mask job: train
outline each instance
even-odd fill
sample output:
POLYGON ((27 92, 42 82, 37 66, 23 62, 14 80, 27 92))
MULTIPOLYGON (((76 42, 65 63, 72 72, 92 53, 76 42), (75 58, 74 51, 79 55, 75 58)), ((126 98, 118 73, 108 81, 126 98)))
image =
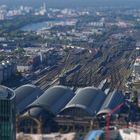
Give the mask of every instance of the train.
POLYGON ((102 75, 102 76, 106 75, 109 69, 109 68, 102 66, 98 69, 97 73, 102 75))
POLYGON ((66 81, 66 78, 71 75, 71 74, 76 72, 80 70, 81 66, 82 65, 78 64, 76 66, 71 69, 67 71, 62 75, 59 77, 60 84, 65 85, 66 81))
POLYGON ((66 77, 79 70, 80 70, 81 66, 82 65, 78 64, 76 66, 69 70, 64 73, 63 76, 66 77))
POLYGON ((45 73, 54 69, 57 68, 57 65, 53 65, 55 66, 50 66, 52 67, 49 66, 41 70, 41 69, 38 70, 33 73, 36 75, 36 76, 45 74, 45 73))

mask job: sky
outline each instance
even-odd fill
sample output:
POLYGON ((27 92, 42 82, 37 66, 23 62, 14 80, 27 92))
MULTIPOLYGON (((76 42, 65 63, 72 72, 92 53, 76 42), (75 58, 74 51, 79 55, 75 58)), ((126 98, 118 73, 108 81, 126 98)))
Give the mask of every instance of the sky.
POLYGON ((122 5, 130 7, 131 6, 135 6, 140 7, 140 0, 0 0, 0 4, 6 4, 13 7, 13 6, 22 5, 20 4, 35 6, 35 7, 40 6, 43 1, 45 1, 47 3, 48 7, 80 7, 85 6, 83 7, 88 6, 124 6, 122 5))

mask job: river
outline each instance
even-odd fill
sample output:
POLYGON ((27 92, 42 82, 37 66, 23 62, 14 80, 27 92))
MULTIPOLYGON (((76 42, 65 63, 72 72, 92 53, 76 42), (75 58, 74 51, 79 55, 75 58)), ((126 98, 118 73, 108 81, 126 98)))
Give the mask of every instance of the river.
POLYGON ((50 29, 55 26, 71 26, 76 25, 77 21, 76 19, 62 19, 60 20, 55 20, 43 22, 30 24, 21 28, 21 30, 26 31, 37 31, 43 29, 50 29))
POLYGON ((54 24, 58 22, 59 21, 45 21, 47 22, 42 22, 30 24, 25 26, 21 28, 21 30, 26 31, 36 31, 44 28, 48 29, 46 28, 51 28, 54 24))

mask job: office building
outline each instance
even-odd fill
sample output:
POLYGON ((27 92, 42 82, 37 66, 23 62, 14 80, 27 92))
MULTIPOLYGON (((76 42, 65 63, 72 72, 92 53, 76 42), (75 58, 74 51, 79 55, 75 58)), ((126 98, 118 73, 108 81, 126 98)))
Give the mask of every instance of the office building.
POLYGON ((0 86, 0 140, 15 140, 16 138, 15 139, 16 134, 15 119, 16 118, 15 115, 15 95, 14 91, 6 87, 2 86, 0 86))

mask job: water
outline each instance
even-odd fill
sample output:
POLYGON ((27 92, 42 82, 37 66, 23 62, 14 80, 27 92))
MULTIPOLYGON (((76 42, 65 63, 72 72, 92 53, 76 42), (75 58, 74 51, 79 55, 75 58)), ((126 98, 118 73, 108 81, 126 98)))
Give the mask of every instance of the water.
POLYGON ((27 25, 21 28, 22 31, 37 31, 43 29, 50 29, 55 26, 63 26, 70 25, 70 26, 74 24, 77 24, 75 23, 78 21, 74 20, 60 19, 62 20, 57 19, 59 20, 48 21, 44 22, 34 23, 27 25))
POLYGON ((55 22, 56 21, 46 21, 48 22, 43 22, 30 24, 25 26, 21 28, 21 30, 26 31, 36 31, 44 28, 48 29, 46 28, 51 28, 52 26, 55 22))

